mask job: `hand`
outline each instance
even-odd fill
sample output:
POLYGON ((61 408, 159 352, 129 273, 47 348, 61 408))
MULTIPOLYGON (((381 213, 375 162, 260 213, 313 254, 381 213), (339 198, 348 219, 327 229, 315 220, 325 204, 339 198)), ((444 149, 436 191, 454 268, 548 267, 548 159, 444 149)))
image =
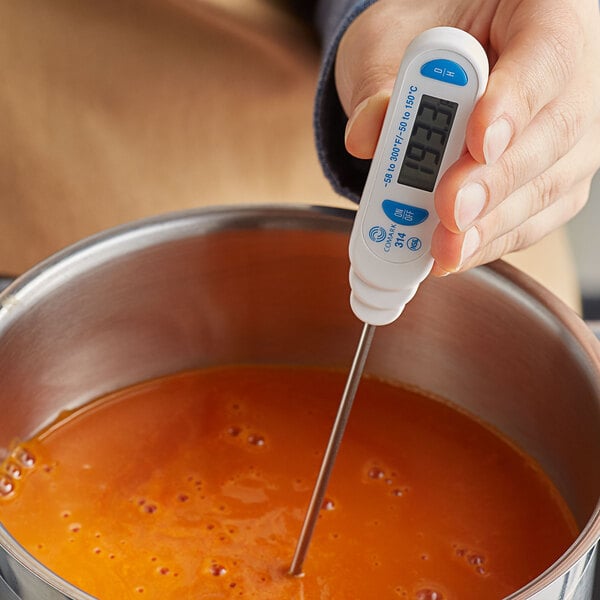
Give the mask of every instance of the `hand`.
POLYGON ((587 202, 591 180, 600 163, 600 18, 598 0, 418 0, 379 0, 353 22, 340 42, 336 62, 336 84, 342 105, 350 118, 346 130, 346 148, 358 158, 372 158, 399 64, 407 44, 419 33, 431 27, 446 25, 458 27, 474 35, 487 50, 491 68, 487 90, 472 113, 467 130, 467 153, 448 169, 436 188, 435 203, 440 222, 433 235, 431 252, 435 260, 433 274, 442 275, 482 264, 531 245, 573 217, 587 202))

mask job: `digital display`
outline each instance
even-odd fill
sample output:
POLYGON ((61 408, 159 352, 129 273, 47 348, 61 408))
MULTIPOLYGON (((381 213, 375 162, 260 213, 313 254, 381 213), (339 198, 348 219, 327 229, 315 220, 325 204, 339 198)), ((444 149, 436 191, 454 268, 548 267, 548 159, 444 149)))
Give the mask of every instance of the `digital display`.
POLYGON ((433 191, 437 178, 456 112, 458 107, 458 103, 423 94, 417 113, 412 131, 409 138, 407 148, 397 181, 401 184, 427 191, 433 191))

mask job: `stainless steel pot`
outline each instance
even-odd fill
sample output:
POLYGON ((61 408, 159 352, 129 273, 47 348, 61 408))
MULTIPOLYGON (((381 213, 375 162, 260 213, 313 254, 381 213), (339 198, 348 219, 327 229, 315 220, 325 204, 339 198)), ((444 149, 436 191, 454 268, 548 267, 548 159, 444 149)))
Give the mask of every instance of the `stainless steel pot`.
MULTIPOLYGON (((5 448, 16 438, 26 438, 66 408, 72 408, 108 392, 142 380, 205 365, 246 362, 324 365, 348 368, 361 327, 349 309, 347 243, 353 212, 305 207, 250 207, 207 210, 170 215, 113 230, 70 248, 21 277, 0 296, 0 446, 5 448)), ((544 289, 506 264, 500 262, 462 275, 426 281, 397 323, 378 329, 366 368, 370 373, 412 384, 447 398, 496 426, 541 463, 567 500, 583 531, 574 544, 553 566, 510 599, 587 600, 591 598, 600 525, 600 344, 578 317, 544 289)), ((0 528, 0 598, 28 600, 92 598, 59 578, 27 554, 6 531, 0 528)))

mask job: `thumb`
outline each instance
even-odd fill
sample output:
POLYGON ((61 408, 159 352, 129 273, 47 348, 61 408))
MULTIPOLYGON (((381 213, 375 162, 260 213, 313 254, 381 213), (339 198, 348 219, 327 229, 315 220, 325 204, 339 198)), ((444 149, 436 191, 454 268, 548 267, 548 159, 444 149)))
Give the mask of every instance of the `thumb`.
POLYGON ((368 159, 373 156, 399 66, 407 46, 416 35, 424 30, 441 24, 433 11, 422 11, 422 15, 412 15, 409 21, 404 16, 404 11, 398 10, 397 1, 389 2, 379 0, 360 15, 348 28, 339 45, 335 68, 335 81, 341 104, 349 118, 345 134, 345 142, 347 151, 358 158, 368 159))
POLYGON ((347 123, 345 133, 345 145, 349 153, 358 158, 368 159, 373 157, 391 94, 391 90, 384 84, 379 90, 363 99, 352 112, 347 123))

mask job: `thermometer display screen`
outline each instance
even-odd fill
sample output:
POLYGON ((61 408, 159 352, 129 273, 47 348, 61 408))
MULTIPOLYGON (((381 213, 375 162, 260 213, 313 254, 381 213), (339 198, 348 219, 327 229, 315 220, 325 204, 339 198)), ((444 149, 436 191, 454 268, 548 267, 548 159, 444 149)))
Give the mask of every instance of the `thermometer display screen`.
POLYGON ((431 192, 434 188, 456 113, 458 107, 458 103, 423 94, 420 102, 412 131, 408 143, 407 148, 397 182, 401 184, 431 192))

